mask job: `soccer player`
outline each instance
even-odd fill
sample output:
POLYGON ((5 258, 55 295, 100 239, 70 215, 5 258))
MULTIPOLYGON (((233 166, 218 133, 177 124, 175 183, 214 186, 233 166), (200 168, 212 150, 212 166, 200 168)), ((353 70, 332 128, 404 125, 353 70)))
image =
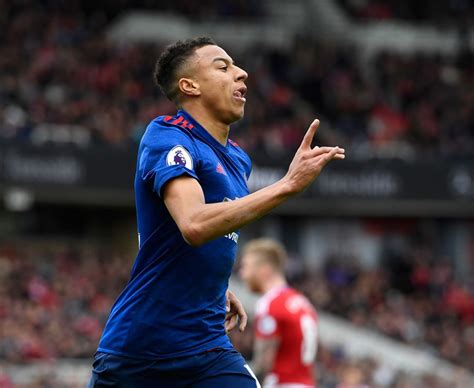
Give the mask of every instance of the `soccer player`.
POLYGON ((314 364, 317 347, 317 313, 309 301, 300 293, 288 286, 284 274, 284 266, 286 259, 286 253, 282 245, 271 239, 258 239, 250 242, 244 247, 240 271, 241 277, 251 291, 263 294, 257 303, 254 322, 255 336, 253 362, 252 367, 257 376, 264 379, 263 388, 311 388, 316 386, 314 374, 314 364))
POLYGON ((310 147, 319 122, 315 120, 311 125, 285 176, 278 182, 249 195, 247 181, 251 171, 251 160, 235 142, 228 139, 231 124, 244 116, 247 73, 236 65, 230 56, 210 38, 201 37, 175 43, 166 48, 157 61, 154 76, 162 91, 179 108, 175 116, 159 116, 148 125, 139 147, 135 181, 136 205, 139 239, 139 251, 128 283, 112 308, 96 353, 89 387, 235 387, 243 388, 260 386, 240 354, 234 350, 226 334, 237 322, 237 315, 241 318, 240 329, 245 327, 245 317, 237 300, 227 292, 228 281, 235 258, 240 228, 257 219, 310 185, 329 161, 344 158, 344 150, 337 147, 310 147), (230 310, 226 309, 227 298, 230 310))

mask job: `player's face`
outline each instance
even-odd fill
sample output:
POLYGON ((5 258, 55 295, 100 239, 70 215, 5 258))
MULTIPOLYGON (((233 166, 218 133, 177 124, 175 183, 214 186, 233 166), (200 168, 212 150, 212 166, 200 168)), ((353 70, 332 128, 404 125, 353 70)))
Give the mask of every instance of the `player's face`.
POLYGON ((261 275, 262 271, 261 264, 258 258, 255 254, 249 253, 244 255, 241 260, 240 275, 242 279, 246 284, 247 286, 252 292, 261 293, 261 275))
POLYGON ((248 74, 233 63, 232 59, 220 46, 210 45, 196 49, 195 77, 199 84, 201 102, 215 115, 217 119, 226 124, 230 124, 242 118, 244 114, 246 88, 245 84, 248 74))

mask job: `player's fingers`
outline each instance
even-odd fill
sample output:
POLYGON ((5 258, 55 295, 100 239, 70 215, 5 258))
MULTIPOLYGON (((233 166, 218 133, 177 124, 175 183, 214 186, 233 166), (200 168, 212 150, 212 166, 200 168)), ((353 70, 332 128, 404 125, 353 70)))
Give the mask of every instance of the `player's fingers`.
POLYGON ((329 146, 317 147, 317 146, 312 149, 312 155, 315 156, 323 154, 331 151, 335 148, 339 149, 338 150, 338 153, 343 154, 345 153, 345 150, 343 148, 335 147, 327 147, 329 146))
POLYGON ((233 306, 234 310, 239 316, 240 317, 244 315, 246 315, 245 311, 242 304, 241 303, 237 298, 234 298, 233 302, 233 306))
POLYGON ((230 312, 230 301, 229 297, 226 297, 226 311, 227 313, 230 312))
POLYGON ((230 317, 228 320, 227 316, 224 323, 226 334, 228 331, 228 330, 230 322, 230 317))
POLYGON ((227 333, 231 331, 236 327, 237 323, 237 315, 235 314, 231 316, 230 317, 228 320, 226 318, 225 325, 225 329, 227 333))
POLYGON ((247 325, 248 319, 248 317, 244 310, 243 315, 238 316, 240 317, 240 322, 239 329, 242 333, 244 331, 247 325))
POLYGON ((336 146, 334 149, 327 153, 321 156, 321 157, 318 163, 323 167, 330 161, 335 158, 335 157, 338 153, 338 150, 336 146))
POLYGON ((300 148, 310 148, 315 134, 319 125, 319 120, 315 119, 311 124, 308 129, 302 141, 300 148))

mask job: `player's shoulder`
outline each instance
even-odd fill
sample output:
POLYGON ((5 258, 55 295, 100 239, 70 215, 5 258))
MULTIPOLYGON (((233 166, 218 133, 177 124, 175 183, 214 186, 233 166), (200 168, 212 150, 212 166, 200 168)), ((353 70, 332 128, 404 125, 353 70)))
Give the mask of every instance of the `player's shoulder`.
POLYGON ((138 152, 138 162, 137 169, 142 172, 142 176, 145 180, 155 168, 160 159, 164 157, 168 164, 172 165, 177 163, 189 168, 199 161, 200 152, 195 139, 192 134, 192 125, 187 122, 183 116, 178 113, 176 116, 158 116, 150 122, 141 140, 138 152))
POLYGON ((309 313, 317 315, 315 308, 308 299, 303 294, 291 287, 283 287, 278 289, 272 290, 262 297, 260 303, 260 308, 257 312, 257 314, 263 315, 267 314, 284 319, 286 319, 288 316, 297 315, 301 313, 309 313))
POLYGON ((193 125, 187 121, 183 115, 178 112, 176 115, 172 116, 168 115, 158 116, 149 123, 143 136, 141 141, 142 145, 151 146, 169 143, 179 141, 187 143, 191 142, 195 143, 195 138, 192 133, 193 125))
POLYGON ((307 297, 295 289, 290 287, 288 287, 283 294, 282 292, 280 303, 284 306, 285 310, 292 314, 297 314, 301 312, 306 313, 310 312, 317 316, 315 308, 307 297))
POLYGON ((271 314, 273 315, 279 311, 282 304, 282 300, 281 295, 285 291, 286 287, 279 287, 270 290, 263 295, 258 301, 256 307, 256 315, 262 315, 271 314))

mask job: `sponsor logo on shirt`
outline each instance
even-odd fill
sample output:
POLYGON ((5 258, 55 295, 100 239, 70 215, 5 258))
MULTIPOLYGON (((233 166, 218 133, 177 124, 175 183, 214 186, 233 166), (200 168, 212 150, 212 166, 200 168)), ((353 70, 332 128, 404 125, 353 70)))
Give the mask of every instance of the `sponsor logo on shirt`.
POLYGON ((239 234, 235 232, 232 232, 226 235, 224 235, 224 237, 236 243, 236 244, 238 243, 239 235, 239 234))
MULTIPOLYGON (((237 232, 231 232, 231 233, 224 235, 224 237, 232 241, 237 244, 238 243, 239 235, 237 232)), ((227 197, 224 197, 223 202, 226 202, 233 201, 233 200, 227 197)), ((234 198, 237 199, 238 199, 238 197, 234 198)))
POLYGON ((167 159, 167 165, 170 166, 175 165, 179 165, 191 170, 193 169, 193 160, 189 152, 183 147, 183 146, 179 145, 174 147, 168 152, 167 159))

